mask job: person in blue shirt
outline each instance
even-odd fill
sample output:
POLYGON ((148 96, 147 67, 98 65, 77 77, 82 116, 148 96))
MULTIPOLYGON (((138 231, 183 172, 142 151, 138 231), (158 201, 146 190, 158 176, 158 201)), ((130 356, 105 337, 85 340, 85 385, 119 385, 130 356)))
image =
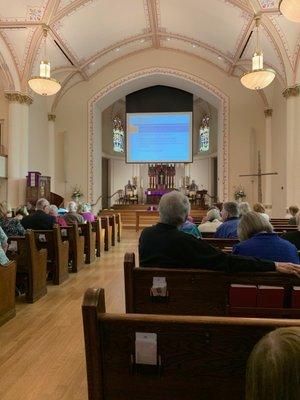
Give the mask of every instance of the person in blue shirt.
POLYGON ((202 237, 201 233, 193 222, 193 221, 192 217, 188 216, 186 220, 178 229, 181 231, 194 236, 199 239, 200 238, 202 237))
POLYGON ((237 229, 238 237, 241 242, 233 247, 233 254, 244 256, 250 256, 272 261, 277 262, 289 262, 299 264, 299 258, 297 248, 292 244, 286 240, 280 238, 277 234, 273 232, 273 226, 262 216, 255 212, 249 212, 242 217, 237 229))
POLYGON ((221 214, 222 218, 224 222, 220 225, 216 231, 215 236, 217 238, 237 238, 237 227, 239 222, 239 218, 238 204, 235 202, 225 202, 222 209, 221 214))

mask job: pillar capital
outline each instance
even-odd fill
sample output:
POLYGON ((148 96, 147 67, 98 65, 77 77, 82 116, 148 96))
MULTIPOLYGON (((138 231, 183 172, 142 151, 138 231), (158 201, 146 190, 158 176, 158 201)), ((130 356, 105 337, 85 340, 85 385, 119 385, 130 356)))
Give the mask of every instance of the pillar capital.
POLYGON ((273 111, 273 109, 269 108, 271 109, 266 109, 264 110, 264 114, 266 118, 268 117, 272 117, 273 111))
POLYGON ((300 95, 300 85, 294 85, 296 86, 289 87, 285 89, 283 93, 283 97, 287 98, 292 97, 296 97, 300 95))
POLYGON ((5 98, 10 102, 16 102, 20 104, 25 104, 29 105, 33 103, 33 98, 28 95, 24 93, 18 92, 5 92, 5 98))
POLYGON ((54 114, 48 113, 48 121, 53 121, 54 122, 56 118, 56 115, 54 114))

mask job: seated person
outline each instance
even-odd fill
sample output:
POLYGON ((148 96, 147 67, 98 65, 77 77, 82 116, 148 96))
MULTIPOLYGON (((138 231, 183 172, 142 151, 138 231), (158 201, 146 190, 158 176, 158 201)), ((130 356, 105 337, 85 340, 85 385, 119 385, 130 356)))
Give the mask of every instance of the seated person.
POLYGON ((296 215, 299 211, 299 210, 298 206, 290 206, 289 208, 289 212, 291 216, 291 218, 289 220, 289 224, 292 225, 296 225, 296 215))
POLYGON ((264 217, 268 222, 270 219, 269 215, 265 212, 265 206, 264 208, 263 204, 259 203, 255 203, 253 206, 253 211, 258 213, 264 217))
POLYGON ((7 237, 2 228, 0 226, 0 264, 3 265, 7 264, 9 261, 5 253, 6 253, 8 246, 7 241, 7 237))
POLYGON ((49 214, 50 206, 49 201, 44 198, 40 198, 36 204, 36 211, 29 215, 24 217, 21 221, 22 226, 26 229, 43 230, 51 230, 56 222, 54 217, 49 214))
POLYGON ((237 244, 233 247, 233 254, 256 257, 277 262, 290 262, 298 264, 299 262, 298 252, 295 246, 283 239, 273 232, 273 227, 266 219, 259 214, 254 212, 249 212, 242 217, 237 229, 239 238, 241 242, 237 244))
POLYGON ((77 213, 77 206, 76 202, 72 201, 68 203, 67 208, 68 212, 64 215, 64 218, 67 224, 70 225, 74 223, 76 223, 80 224, 85 223, 83 216, 77 213))
POLYGON ((91 222, 95 221, 95 217, 93 213, 91 211, 91 206, 87 203, 83 203, 78 207, 78 211, 83 217, 85 221, 89 221, 91 222))
POLYGON ((50 205, 49 214, 50 215, 54 217, 56 221, 56 225, 57 224, 62 227, 67 227, 67 224, 64 218, 58 214, 58 207, 55 205, 50 205))
POLYGON ((239 216, 238 205, 236 202, 225 202, 223 205, 222 212, 221 210, 221 215, 223 222, 217 229, 215 235, 216 238, 237 238, 237 228, 239 221, 238 214, 239 216))
POLYGON ((220 211, 216 208, 211 208, 207 213, 206 217, 202 219, 202 223, 198 226, 198 230, 201 232, 216 232, 217 228, 222 224, 221 219, 220 211))
POLYGON ((14 218, 9 218, 8 216, 11 212, 11 210, 9 210, 6 202, 1 202, 0 205, 0 225, 7 237, 14 236, 24 236, 25 234, 25 230, 23 226, 21 225, 19 215, 14 218))
POLYGON ((296 220, 296 225, 298 226, 298 230, 296 231, 288 232, 283 235, 282 236, 283 239, 287 240, 291 243, 295 245, 298 250, 300 250, 300 212, 298 212, 295 218, 296 220))
POLYGON ((211 246, 204 241, 179 231, 178 227, 186 220, 189 209, 189 200, 182 192, 172 191, 162 196, 159 205, 159 212, 160 218, 159 223, 151 227, 145 228, 142 232, 139 241, 139 251, 140 267, 187 268, 198 268, 234 272, 243 271, 247 272, 252 271, 277 271, 296 275, 300 273, 300 267, 296 265, 287 263, 275 263, 270 261, 232 255, 221 251, 211 246))
POLYGON ((251 353, 247 363, 246 374, 246 400, 295 400, 300 399, 300 327, 283 327, 272 331, 266 335, 256 344, 251 353))
POLYGON ((238 203, 238 207, 239 217, 241 217, 245 214, 251 211, 251 208, 249 203, 247 202, 240 202, 242 203, 238 203))
POLYGON ((192 181, 188 188, 189 192, 197 193, 195 192, 198 190, 198 186, 196 184, 194 180, 192 180, 192 181))
POLYGON ((189 214, 185 222, 181 225, 180 225, 178 229, 181 231, 186 233, 192 235, 197 238, 201 238, 201 234, 197 228, 197 226, 193 223, 193 219, 189 214))

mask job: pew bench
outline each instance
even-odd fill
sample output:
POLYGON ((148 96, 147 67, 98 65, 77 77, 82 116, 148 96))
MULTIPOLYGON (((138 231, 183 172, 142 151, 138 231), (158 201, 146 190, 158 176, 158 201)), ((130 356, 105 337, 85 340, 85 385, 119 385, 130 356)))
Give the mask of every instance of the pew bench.
POLYGON ((125 304, 127 313, 182 315, 203 315, 224 316, 237 315, 246 316, 292 318, 300 318, 300 308, 292 308, 292 301, 293 287, 300 287, 300 278, 292 275, 280 274, 276 272, 243 272, 232 274, 221 271, 216 271, 199 269, 143 268, 135 267, 135 253, 126 253, 124 259, 125 304), (284 291, 283 307, 278 308, 258 307, 231 307, 229 299, 231 285, 243 285, 283 287, 284 291), (164 277, 167 283, 167 296, 152 296, 153 278, 164 277))
POLYGON ((35 241, 35 236, 33 230, 27 230, 24 238, 16 236, 8 238, 9 250, 6 252, 9 259, 16 261, 17 267, 17 274, 26 278, 26 285, 25 297, 26 301, 32 303, 47 294, 47 285, 46 281, 47 275, 47 250, 45 249, 38 250, 35 241))
POLYGON ((60 227, 63 238, 67 239, 69 243, 69 262, 71 271, 75 273, 82 269, 84 264, 84 237, 79 235, 78 224, 74 224, 66 227, 60 227))
POLYGON ((80 235, 84 237, 84 242, 85 264, 89 264, 95 261, 96 239, 96 234, 97 233, 92 230, 92 223, 88 221, 86 223, 78 225, 80 235))
POLYGON ((95 231, 96 237, 95 244, 96 252, 96 256, 99 257, 101 256, 101 252, 104 251, 105 230, 106 229, 102 228, 101 218, 97 218, 96 220, 92 222, 92 229, 94 233, 95 231))
POLYGON ((11 261, 4 265, 0 265, 0 326, 6 322, 14 317, 16 313, 15 308, 15 301, 16 267, 16 261, 11 261))
POLYGON ((300 326, 300 320, 231 318, 225 317, 204 317, 134 314, 110 314, 105 311, 104 289, 88 289, 85 294, 82 307, 89 400, 196 400, 203 399, 218 400, 222 399, 239 400, 244 399, 246 363, 255 344, 266 334, 278 327, 293 326, 300 326), (142 364, 136 349, 136 337, 152 334, 151 365, 142 364))
POLYGON ((66 281, 69 277, 68 262, 69 248, 69 244, 67 240, 62 241, 61 231, 59 227, 55 226, 52 230, 34 230, 36 244, 39 250, 43 248, 47 250, 47 263, 48 271, 52 273, 53 284, 58 285, 66 281))
POLYGON ((122 223, 121 214, 117 212, 114 211, 116 210, 103 210, 100 212, 100 216, 114 216, 116 228, 116 238, 119 243, 121 241, 122 231, 122 223))
POLYGON ((101 216, 101 225, 104 230, 105 234, 104 237, 104 250, 108 252, 112 244, 112 227, 109 221, 109 217, 107 216, 101 216))

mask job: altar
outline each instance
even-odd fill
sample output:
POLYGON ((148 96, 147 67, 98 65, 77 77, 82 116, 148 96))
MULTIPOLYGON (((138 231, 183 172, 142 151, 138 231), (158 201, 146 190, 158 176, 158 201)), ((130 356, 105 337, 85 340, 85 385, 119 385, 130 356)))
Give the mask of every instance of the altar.
POLYGON ((161 198, 164 194, 174 190, 175 188, 174 181, 175 183, 175 164, 150 164, 148 168, 149 186, 145 192, 146 198, 146 204, 158 204, 161 198))

